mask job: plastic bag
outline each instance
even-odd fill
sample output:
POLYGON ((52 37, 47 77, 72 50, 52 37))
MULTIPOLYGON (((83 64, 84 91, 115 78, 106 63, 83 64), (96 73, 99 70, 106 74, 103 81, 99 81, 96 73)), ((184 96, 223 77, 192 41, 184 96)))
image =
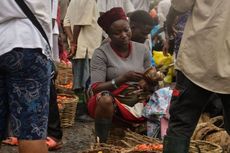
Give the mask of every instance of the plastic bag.
POLYGON ((164 56, 162 51, 153 51, 153 57, 156 65, 159 69, 161 71, 167 70, 167 73, 164 79, 164 82, 169 83, 173 82, 172 81, 172 80, 174 73, 174 67, 169 67, 173 62, 173 56, 172 56, 169 54, 168 56, 164 56))

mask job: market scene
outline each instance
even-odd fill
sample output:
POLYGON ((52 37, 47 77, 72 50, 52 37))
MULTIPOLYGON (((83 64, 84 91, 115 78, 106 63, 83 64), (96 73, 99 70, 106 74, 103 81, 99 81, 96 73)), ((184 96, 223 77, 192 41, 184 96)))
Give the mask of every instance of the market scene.
POLYGON ((230 25, 230 0, 225 0, 0 0, 0 123, 0 153, 230 153, 230 25))

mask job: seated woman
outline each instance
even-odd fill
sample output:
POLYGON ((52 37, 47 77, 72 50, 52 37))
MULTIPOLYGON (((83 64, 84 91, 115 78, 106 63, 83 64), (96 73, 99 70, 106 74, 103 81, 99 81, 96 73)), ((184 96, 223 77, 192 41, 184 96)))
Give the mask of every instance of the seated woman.
POLYGON ((104 14, 98 19, 98 23, 108 35, 111 39, 109 42, 105 43, 95 50, 91 62, 91 88, 93 92, 93 96, 88 100, 88 110, 90 115, 95 118, 95 128, 96 136, 99 138, 100 142, 106 142, 110 126, 114 115, 120 115, 120 117, 128 121, 135 122, 143 120, 141 113, 143 106, 143 101, 146 101, 146 89, 149 89, 149 85, 153 86, 153 84, 148 84, 144 79, 144 75, 145 70, 151 67, 150 55, 144 45, 142 44, 130 41, 131 36, 131 32, 127 18, 122 8, 113 8, 104 14))

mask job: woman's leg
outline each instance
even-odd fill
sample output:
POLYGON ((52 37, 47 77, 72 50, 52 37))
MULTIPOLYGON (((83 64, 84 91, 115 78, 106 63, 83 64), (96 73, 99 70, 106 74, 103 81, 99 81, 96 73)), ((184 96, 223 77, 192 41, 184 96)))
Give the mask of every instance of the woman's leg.
POLYGON ((111 128, 113 114, 114 112, 114 107, 113 103, 114 99, 110 94, 106 92, 101 92, 103 93, 99 93, 97 97, 97 103, 95 113, 95 127, 96 137, 99 138, 99 142, 102 143, 106 143, 110 128, 111 128))

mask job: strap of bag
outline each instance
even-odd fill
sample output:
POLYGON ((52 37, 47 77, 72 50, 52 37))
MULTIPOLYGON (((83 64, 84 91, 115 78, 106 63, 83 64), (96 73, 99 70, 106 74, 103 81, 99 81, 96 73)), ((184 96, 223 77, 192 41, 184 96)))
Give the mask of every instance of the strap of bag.
POLYGON ((51 49, 51 47, 47 36, 43 28, 39 22, 30 9, 24 1, 25 0, 15 0, 18 5, 24 13, 30 20, 39 31, 43 37, 46 41, 50 49, 51 49))

